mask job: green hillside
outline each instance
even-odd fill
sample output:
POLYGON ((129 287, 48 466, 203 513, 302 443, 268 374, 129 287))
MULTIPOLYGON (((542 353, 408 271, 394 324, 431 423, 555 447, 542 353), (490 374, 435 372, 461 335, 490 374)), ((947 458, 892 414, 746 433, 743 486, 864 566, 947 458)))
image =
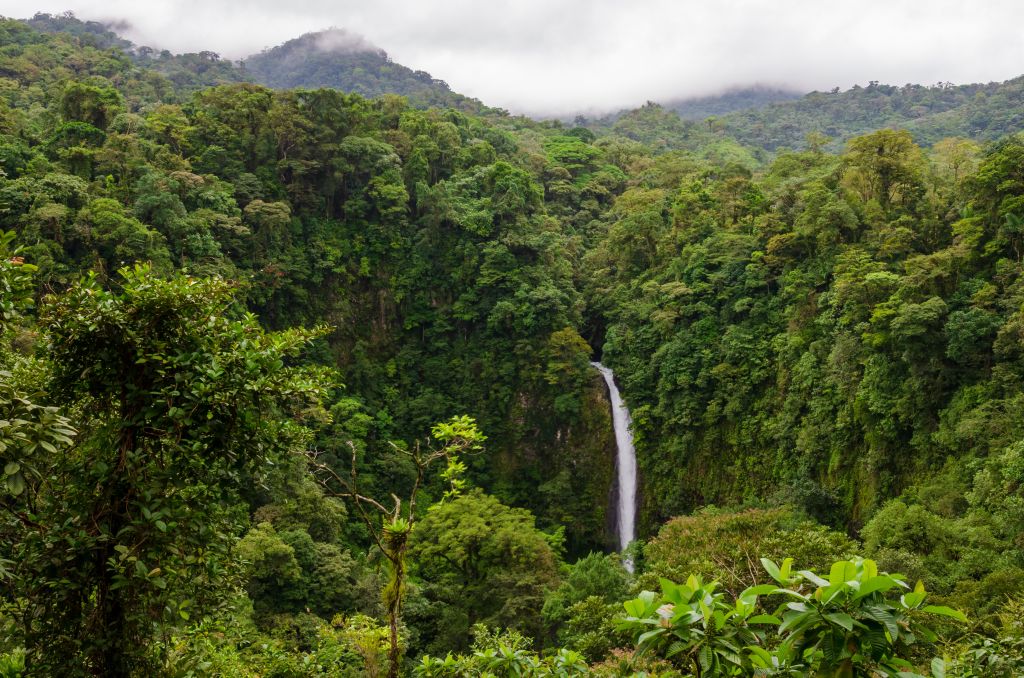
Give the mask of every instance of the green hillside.
POLYGON ((843 142, 852 137, 881 128, 904 128, 910 130, 919 144, 929 145, 945 137, 958 136, 983 141, 990 141, 1021 130, 1024 125, 1024 77, 1000 83, 956 85, 946 83, 932 86, 908 85, 900 87, 875 83, 841 92, 823 93, 815 92, 795 101, 771 104, 761 109, 735 112, 716 120, 724 133, 746 144, 771 150, 783 147, 796 148, 804 146, 806 134, 815 133, 843 142))
POLYGON ((688 98, 672 101, 662 102, 665 107, 676 112, 684 120, 700 121, 712 116, 718 116, 730 113, 763 108, 771 104, 799 99, 803 94, 794 90, 760 86, 730 89, 723 93, 711 96, 688 98))
POLYGON ((1001 83, 894 87, 875 83, 841 92, 816 92, 791 100, 763 102, 744 109, 726 97, 694 101, 695 108, 649 103, 643 107, 586 123, 597 133, 624 136, 658 148, 698 151, 714 144, 739 144, 758 157, 784 149, 805 149, 811 143, 839 151, 850 138, 883 128, 909 130, 917 144, 929 146, 945 138, 960 137, 981 141, 992 141, 1024 129, 1024 77, 1001 83))
POLYGON ((422 107, 441 106, 476 112, 481 110, 480 102, 452 92, 446 83, 423 71, 414 71, 391 60, 386 52, 343 30, 334 29, 307 34, 245 59, 242 64, 248 78, 255 82, 277 89, 307 88, 312 89, 327 87, 371 97, 393 94, 405 96, 415 105, 422 107))

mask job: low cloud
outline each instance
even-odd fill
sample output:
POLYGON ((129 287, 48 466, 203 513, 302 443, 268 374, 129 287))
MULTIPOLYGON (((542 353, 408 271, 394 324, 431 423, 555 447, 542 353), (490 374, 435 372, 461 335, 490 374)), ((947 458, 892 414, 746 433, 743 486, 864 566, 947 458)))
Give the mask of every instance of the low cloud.
POLYGON ((1015 77, 1024 71, 1024 43, 1018 34, 1024 21, 1024 4, 1016 0, 930 0, 863 0, 859 2, 816 0, 632 0, 452 0, 432 2, 427 0, 293 0, 146 0, 0 0, 0 14, 25 18, 38 11, 75 11, 81 18, 126 22, 128 37, 137 43, 179 51, 209 50, 237 59, 303 34, 337 26, 345 30, 338 48, 355 49, 355 35, 386 50, 395 61, 445 80, 455 90, 512 111, 540 115, 606 111, 658 101, 705 95, 754 82, 803 90, 842 88, 875 80, 890 84, 993 81, 1015 77))
POLYGON ((348 54, 380 51, 380 48, 372 44, 362 36, 343 29, 334 28, 315 34, 314 43, 317 49, 326 52, 333 52, 348 54))

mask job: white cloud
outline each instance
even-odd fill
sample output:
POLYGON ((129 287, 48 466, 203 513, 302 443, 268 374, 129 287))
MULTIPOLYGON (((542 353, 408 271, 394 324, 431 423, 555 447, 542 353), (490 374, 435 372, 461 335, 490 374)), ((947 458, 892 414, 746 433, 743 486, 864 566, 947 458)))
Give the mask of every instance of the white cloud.
POLYGON ((0 14, 24 18, 38 11, 58 12, 70 9, 83 19, 125 20, 132 26, 128 37, 139 43, 179 51, 211 50, 236 59, 307 32, 334 26, 356 33, 389 52, 396 61, 446 80, 455 90, 513 111, 540 114, 608 110, 659 100, 712 93, 736 85, 759 83, 825 90, 875 80, 894 84, 1004 80, 1024 73, 1024 42, 1020 38, 1024 6, 1019 0, 862 0, 856 3, 831 0, 494 0, 374 0, 292 0, 39 0, 0 0, 0 14))
POLYGON ((316 47, 320 50, 328 52, 353 53, 376 51, 378 48, 368 41, 363 36, 341 29, 333 29, 318 33, 315 42, 316 47))

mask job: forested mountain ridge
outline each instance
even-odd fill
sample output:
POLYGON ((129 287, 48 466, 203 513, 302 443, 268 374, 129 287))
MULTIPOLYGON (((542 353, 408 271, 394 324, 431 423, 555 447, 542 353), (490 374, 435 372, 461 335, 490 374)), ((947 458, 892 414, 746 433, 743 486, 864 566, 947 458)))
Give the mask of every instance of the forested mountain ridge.
MULTIPOLYGON (((94 21, 82 21, 69 12, 57 15, 39 13, 23 22, 36 31, 52 35, 57 39, 65 36, 84 48, 91 48, 125 55, 147 71, 161 74, 168 79, 179 96, 185 95, 197 89, 224 84, 249 81, 243 71, 232 62, 211 51, 205 51, 197 53, 173 54, 167 50, 156 50, 147 46, 138 46, 120 36, 108 26, 94 21)), ((162 92, 162 96, 168 97, 170 92, 162 92)))
MULTIPOLYGON (((247 82, 205 88, 195 72, 181 81, 88 35, 42 34, 17 21, 0 21, 0 467, 0 668, 13 675, 464 676, 896 675, 909 670, 967 676, 1019 674, 1022 549, 1022 229, 1024 141, 1013 135, 989 145, 952 137, 922 148, 907 131, 880 130, 854 138, 837 154, 818 143, 803 151, 759 153, 700 122, 686 150, 673 149, 655 125, 650 146, 624 134, 445 108, 422 110, 393 94, 371 99, 330 89, 276 91, 247 82), (613 368, 632 411, 641 476, 641 533, 626 571, 618 554, 605 554, 614 447, 605 387, 587 362, 596 356, 613 368)), ((622 124, 675 123, 664 109, 650 105, 622 124)))
POLYGON ((670 104, 652 104, 586 124, 597 133, 621 135, 663 148, 698 150, 717 143, 738 145, 761 158, 782 149, 801 149, 820 144, 837 151, 852 137, 883 128, 909 129, 916 143, 927 146, 947 137, 962 137, 982 141, 991 141, 1024 129, 1024 76, 999 83, 956 85, 945 83, 932 86, 906 85, 901 87, 871 83, 865 87, 857 86, 845 91, 814 92, 792 100, 770 102, 743 110, 734 109, 699 121, 677 113, 670 104))
POLYGON ((179 54, 146 46, 136 46, 103 24, 80 20, 70 13, 55 15, 40 13, 24 22, 37 31, 70 36, 86 45, 102 49, 114 49, 126 53, 139 65, 167 76, 180 91, 238 82, 251 82, 277 89, 315 89, 327 87, 371 97, 393 94, 404 96, 416 107, 450 107, 480 113, 486 108, 478 101, 451 91, 447 84, 423 71, 414 71, 391 60, 385 51, 342 29, 331 29, 304 35, 236 62, 222 58, 213 51, 179 54))
POLYGON ((716 120, 725 133, 746 144, 772 150, 782 147, 799 148, 805 144, 807 134, 818 133, 842 143, 854 136, 882 128, 905 128, 911 131, 917 144, 930 145, 943 138, 954 136, 989 141, 1020 131, 1024 125, 1024 76, 999 83, 955 85, 949 82, 930 86, 909 84, 902 86, 884 85, 873 81, 864 87, 857 86, 845 91, 815 92, 795 101, 771 104, 761 109, 735 112, 716 120))
POLYGON ((406 96, 414 105, 451 107, 478 113, 483 108, 480 102, 453 92, 446 83, 423 71, 414 71, 391 60, 385 51, 343 30, 332 29, 305 35, 246 58, 241 63, 248 77, 257 83, 278 89, 329 87, 370 97, 392 94, 406 96))
POLYGON ((103 49, 113 48, 130 51, 136 47, 132 42, 118 35, 116 31, 106 24, 95 21, 78 19, 73 12, 66 12, 59 14, 52 14, 40 12, 22 21, 33 29, 42 33, 63 33, 72 36, 86 44, 103 49))
POLYGON ((759 109, 771 104, 800 98, 803 94, 794 90, 763 86, 732 88, 718 95, 664 101, 663 106, 676 112, 685 120, 699 121, 711 117, 739 111, 759 109))
MULTIPOLYGON (((582 122, 599 134, 610 133, 640 140, 657 148, 700 150, 713 146, 737 147, 724 153, 763 158, 765 152, 806 147, 809 135, 815 135, 815 144, 824 143, 837 150, 851 137, 882 128, 910 129, 916 142, 925 146, 952 136, 989 141, 1024 129, 1024 76, 1003 82, 896 86, 873 82, 844 91, 812 92, 802 96, 791 90, 761 86, 735 88, 718 95, 669 101, 582 122), (656 109, 665 112, 653 116, 644 112, 656 109)), ((451 90, 444 81, 393 62, 385 51, 340 28, 306 34, 234 63, 211 51, 177 55, 134 45, 100 23, 76 19, 73 14, 53 15, 40 13, 25 22, 37 30, 71 35, 91 46, 123 50, 147 68, 165 74, 179 90, 237 82, 253 82, 277 89, 329 87, 374 98, 388 93, 406 96, 414 107, 451 107, 474 113, 499 112, 451 90)))
MULTIPOLYGON (((803 96, 803 92, 764 86, 730 88, 721 94, 665 100, 660 103, 663 107, 676 113, 682 120, 701 121, 709 117, 750 109, 761 108, 774 103, 797 99, 803 96)), ((615 122, 618 118, 628 114, 630 110, 622 110, 613 114, 598 117, 592 121, 580 120, 584 124, 607 127, 615 122)))

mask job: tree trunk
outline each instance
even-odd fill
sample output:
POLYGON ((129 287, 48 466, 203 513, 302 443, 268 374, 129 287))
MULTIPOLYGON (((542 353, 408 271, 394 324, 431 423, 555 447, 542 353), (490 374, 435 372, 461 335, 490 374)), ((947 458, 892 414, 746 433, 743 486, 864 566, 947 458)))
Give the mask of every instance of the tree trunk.
POLYGON ((392 584, 394 588, 393 595, 389 596, 387 601, 387 611, 389 622, 389 669, 388 678, 399 678, 399 673, 401 661, 401 655, 398 628, 405 574, 404 549, 392 560, 393 573, 392 584))

